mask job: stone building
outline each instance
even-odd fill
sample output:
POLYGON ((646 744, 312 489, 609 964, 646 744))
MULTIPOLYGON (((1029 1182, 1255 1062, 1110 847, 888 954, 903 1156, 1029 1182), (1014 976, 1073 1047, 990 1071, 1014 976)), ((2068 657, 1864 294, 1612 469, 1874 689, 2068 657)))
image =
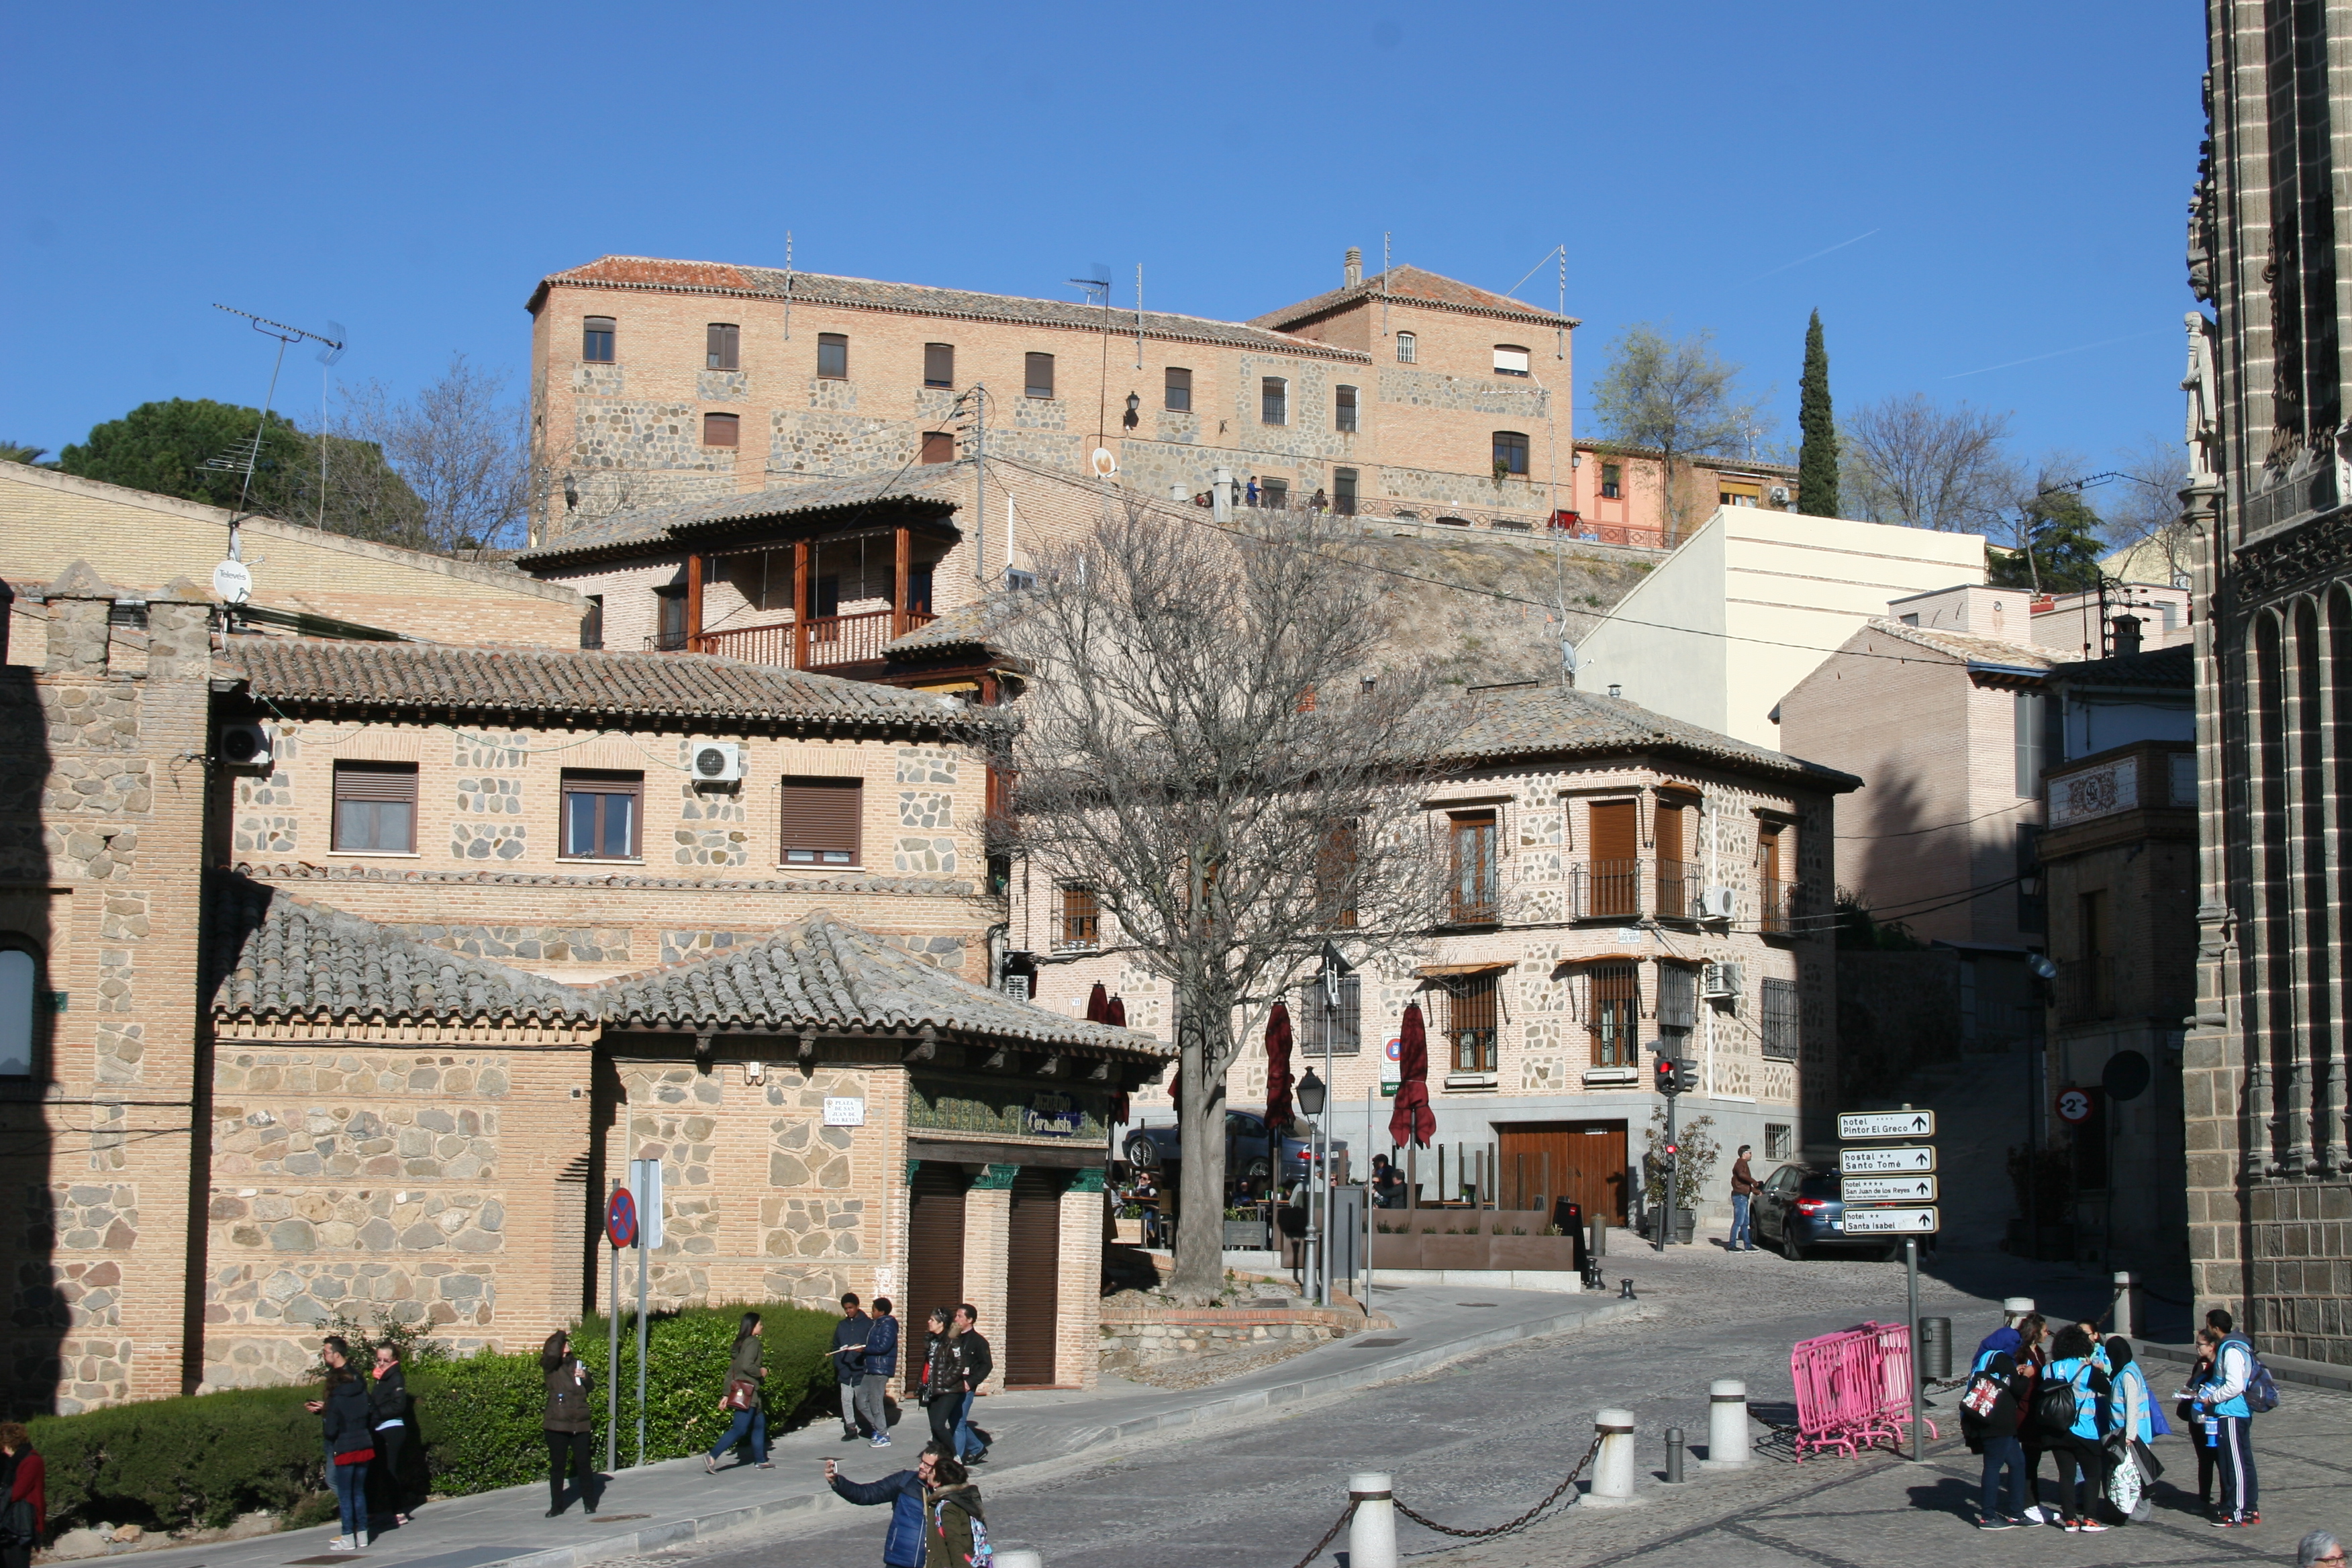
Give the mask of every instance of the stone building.
MULTIPOLYGON (((1320 1062, 1328 1033, 1333 1131, 1365 1157, 1388 1151, 1398 1028, 1409 1003, 1423 1008, 1430 1047, 1430 1089, 1449 1190, 1466 1178, 1514 1207, 1544 1208, 1562 1195, 1620 1225, 1633 1213, 1628 1169, 1640 1161, 1657 1097, 1648 1067, 1657 1042, 1697 1064, 1700 1088, 1682 1100, 1683 1119, 1708 1115, 1725 1152, 1707 1205, 1727 1215, 1729 1152, 1748 1142, 1763 1161, 1787 1161, 1831 1137, 1825 1090, 1837 1048, 1828 915, 1836 798, 1859 782, 1843 773, 1731 739, 1597 693, 1549 682, 1469 690, 1460 732, 1423 805, 1450 889, 1440 922, 1404 945, 1370 955, 1328 1009, 1318 982, 1290 999, 1299 1069, 1320 1062)), ((1010 939, 1045 1007, 1077 1014, 1097 983, 1121 997, 1131 1026, 1170 1034, 1171 988, 1119 951, 1117 923, 1090 889, 1057 879, 1048 867, 1022 861, 1012 868, 1010 939)), ((1227 1086, 1234 1107, 1265 1106, 1265 1054, 1252 1041, 1227 1086)), ((1163 1087, 1137 1095, 1138 1122, 1172 1121, 1174 1107, 1163 1087)), ((1438 1195, 1436 1156, 1416 1158, 1426 1195, 1438 1195)), ((1351 960, 1366 954, 1343 929, 1334 935, 1351 960)))
POLYGON ((2189 314, 2190 531, 2196 541, 2200 892, 2198 1003, 2185 1047, 2189 1212, 2197 1305, 2228 1305, 2270 1350, 2337 1362, 2352 1359, 2352 1095, 2347 1095, 2347 969, 2342 846, 2348 638, 2352 638, 2352 496, 2347 496, 2344 280, 2352 274, 2352 226, 2340 216, 2341 139, 2352 114, 2337 60, 2352 37, 2336 8, 2209 0, 2208 142, 2190 210, 2189 268, 2192 291, 2214 310, 2189 314))
MULTIPOLYGON (((1319 492, 1333 508, 1413 529, 1566 530, 1602 542, 1661 549, 1715 505, 1792 505, 1794 471, 1746 460, 1706 458, 1682 467, 1669 507, 1655 452, 1577 443, 1571 423, 1573 319, 1408 266, 1367 278, 1351 250, 1341 288, 1245 322, 729 264, 611 256, 545 277, 531 295, 533 444, 545 485, 532 542, 546 546, 613 513, 720 499, 780 484, 852 478, 982 454, 1008 463, 1109 478, 1154 500, 1205 493, 1221 469, 1269 505, 1305 504, 1319 492)), ((1008 561, 991 552, 973 566, 991 584, 1008 561)))
POLYGON ((1100 1184, 1110 1099, 1160 1070, 1158 1042, 1020 1005, 987 988, 987 930, 1003 916, 982 880, 987 716, 954 698, 702 657, 227 637, 214 629, 219 605, 188 583, 131 595, 79 563, 45 590, 47 664, 0 668, 0 721, 27 768, 0 809, 0 1157, 28 1210, 1 1239, 15 1309, 4 1352, 12 1405, 60 1409, 295 1375, 320 1322, 340 1311, 432 1322, 455 1343, 527 1344, 600 1302, 596 1215, 626 1158, 663 1160, 672 1221, 653 1273, 662 1300, 827 1300, 843 1289, 975 1301, 997 1324, 1013 1381, 1069 1384, 1091 1379, 1100 1184))

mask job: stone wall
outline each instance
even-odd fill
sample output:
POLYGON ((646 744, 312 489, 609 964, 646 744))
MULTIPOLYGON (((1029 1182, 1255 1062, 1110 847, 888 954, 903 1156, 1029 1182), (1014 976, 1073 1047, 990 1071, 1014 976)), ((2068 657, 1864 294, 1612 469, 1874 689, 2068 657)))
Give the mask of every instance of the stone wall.
POLYGON ((1101 1309, 1097 1347, 1100 1370, 1113 1372, 1179 1359, 1228 1353, 1276 1344, 1326 1342, 1341 1339, 1363 1329, 1364 1314, 1340 1308, 1209 1309, 1142 1308, 1113 1302, 1101 1309))

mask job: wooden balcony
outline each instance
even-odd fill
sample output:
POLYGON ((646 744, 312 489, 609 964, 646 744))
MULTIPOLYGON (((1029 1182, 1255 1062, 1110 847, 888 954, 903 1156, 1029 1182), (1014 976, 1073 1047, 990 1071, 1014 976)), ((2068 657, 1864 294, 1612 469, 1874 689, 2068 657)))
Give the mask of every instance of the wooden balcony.
POLYGON ((751 663, 793 668, 813 669, 880 662, 890 640, 929 624, 936 617, 928 611, 895 611, 887 609, 740 628, 707 630, 689 639, 692 650, 751 663))

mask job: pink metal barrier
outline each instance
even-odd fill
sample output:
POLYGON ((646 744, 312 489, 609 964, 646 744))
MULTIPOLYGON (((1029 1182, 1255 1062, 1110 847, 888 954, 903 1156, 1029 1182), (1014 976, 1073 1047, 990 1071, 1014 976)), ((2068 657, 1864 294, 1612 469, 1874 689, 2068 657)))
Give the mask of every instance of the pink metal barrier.
MULTIPOLYGON (((1874 1322, 1799 1342, 1792 1348, 1790 1363, 1799 1418, 1794 1447, 1800 1463, 1806 1451, 1838 1447, 1850 1457, 1858 1449, 1882 1438, 1899 1443, 1908 1428, 1912 1359, 1908 1326, 1874 1322)), ((1932 1420, 1927 1432, 1937 1435, 1932 1420)))

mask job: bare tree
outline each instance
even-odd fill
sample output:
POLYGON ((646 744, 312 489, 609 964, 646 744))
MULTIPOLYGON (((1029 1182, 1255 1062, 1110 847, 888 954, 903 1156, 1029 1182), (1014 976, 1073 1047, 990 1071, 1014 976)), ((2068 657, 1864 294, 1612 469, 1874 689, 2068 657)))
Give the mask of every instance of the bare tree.
POLYGON ((2191 542, 2179 496, 2191 480, 2188 448, 2180 441, 2150 435, 2118 454, 2119 486, 2108 503, 2103 521, 2107 542, 2115 550, 2131 553, 2131 572, 2142 578, 2159 573, 2165 584, 2185 587, 2189 581, 2191 542))
POLYGON ((1723 360, 1714 350, 1711 329, 1675 340, 1648 322, 1628 326, 1612 347, 1610 366, 1592 390, 1593 409, 1612 446, 1660 454, 1665 519, 1669 531, 1680 535, 1687 522, 1688 503, 1676 482, 1676 464, 1692 457, 1750 448, 1769 427, 1760 400, 1743 400, 1737 383, 1744 367, 1723 360))
POLYGON ((506 375, 480 368, 457 353, 443 376, 406 400, 398 400, 380 381, 345 388, 332 428, 336 435, 375 445, 414 492, 421 506, 425 547, 443 552, 494 546, 520 541, 530 496, 524 409, 505 399, 506 375))
POLYGON ((1966 405, 1946 409, 1916 394, 1882 398, 1852 414, 1840 434, 1851 504, 1863 521, 1948 531, 1970 531, 1983 526, 1985 513, 2013 502, 2021 475, 2005 454, 2011 416, 1966 405))
POLYGON ((1420 677, 1392 659, 1392 601, 1328 513, 1267 512, 1254 532, 1237 537, 1132 500, 1115 500, 1091 537, 1047 553, 1004 637, 1033 672, 1009 758, 1018 780, 1008 832, 1059 881, 1090 888, 1115 925, 1104 942, 1170 984, 1176 1001, 1183 1212, 1211 1218, 1179 1227, 1174 1289, 1203 1300, 1221 1288, 1225 1078, 1268 1008, 1312 966, 1323 942, 1336 936, 1360 955, 1415 935, 1429 924, 1431 843, 1419 820, 1419 770, 1443 751, 1444 705, 1425 701, 1420 677))

